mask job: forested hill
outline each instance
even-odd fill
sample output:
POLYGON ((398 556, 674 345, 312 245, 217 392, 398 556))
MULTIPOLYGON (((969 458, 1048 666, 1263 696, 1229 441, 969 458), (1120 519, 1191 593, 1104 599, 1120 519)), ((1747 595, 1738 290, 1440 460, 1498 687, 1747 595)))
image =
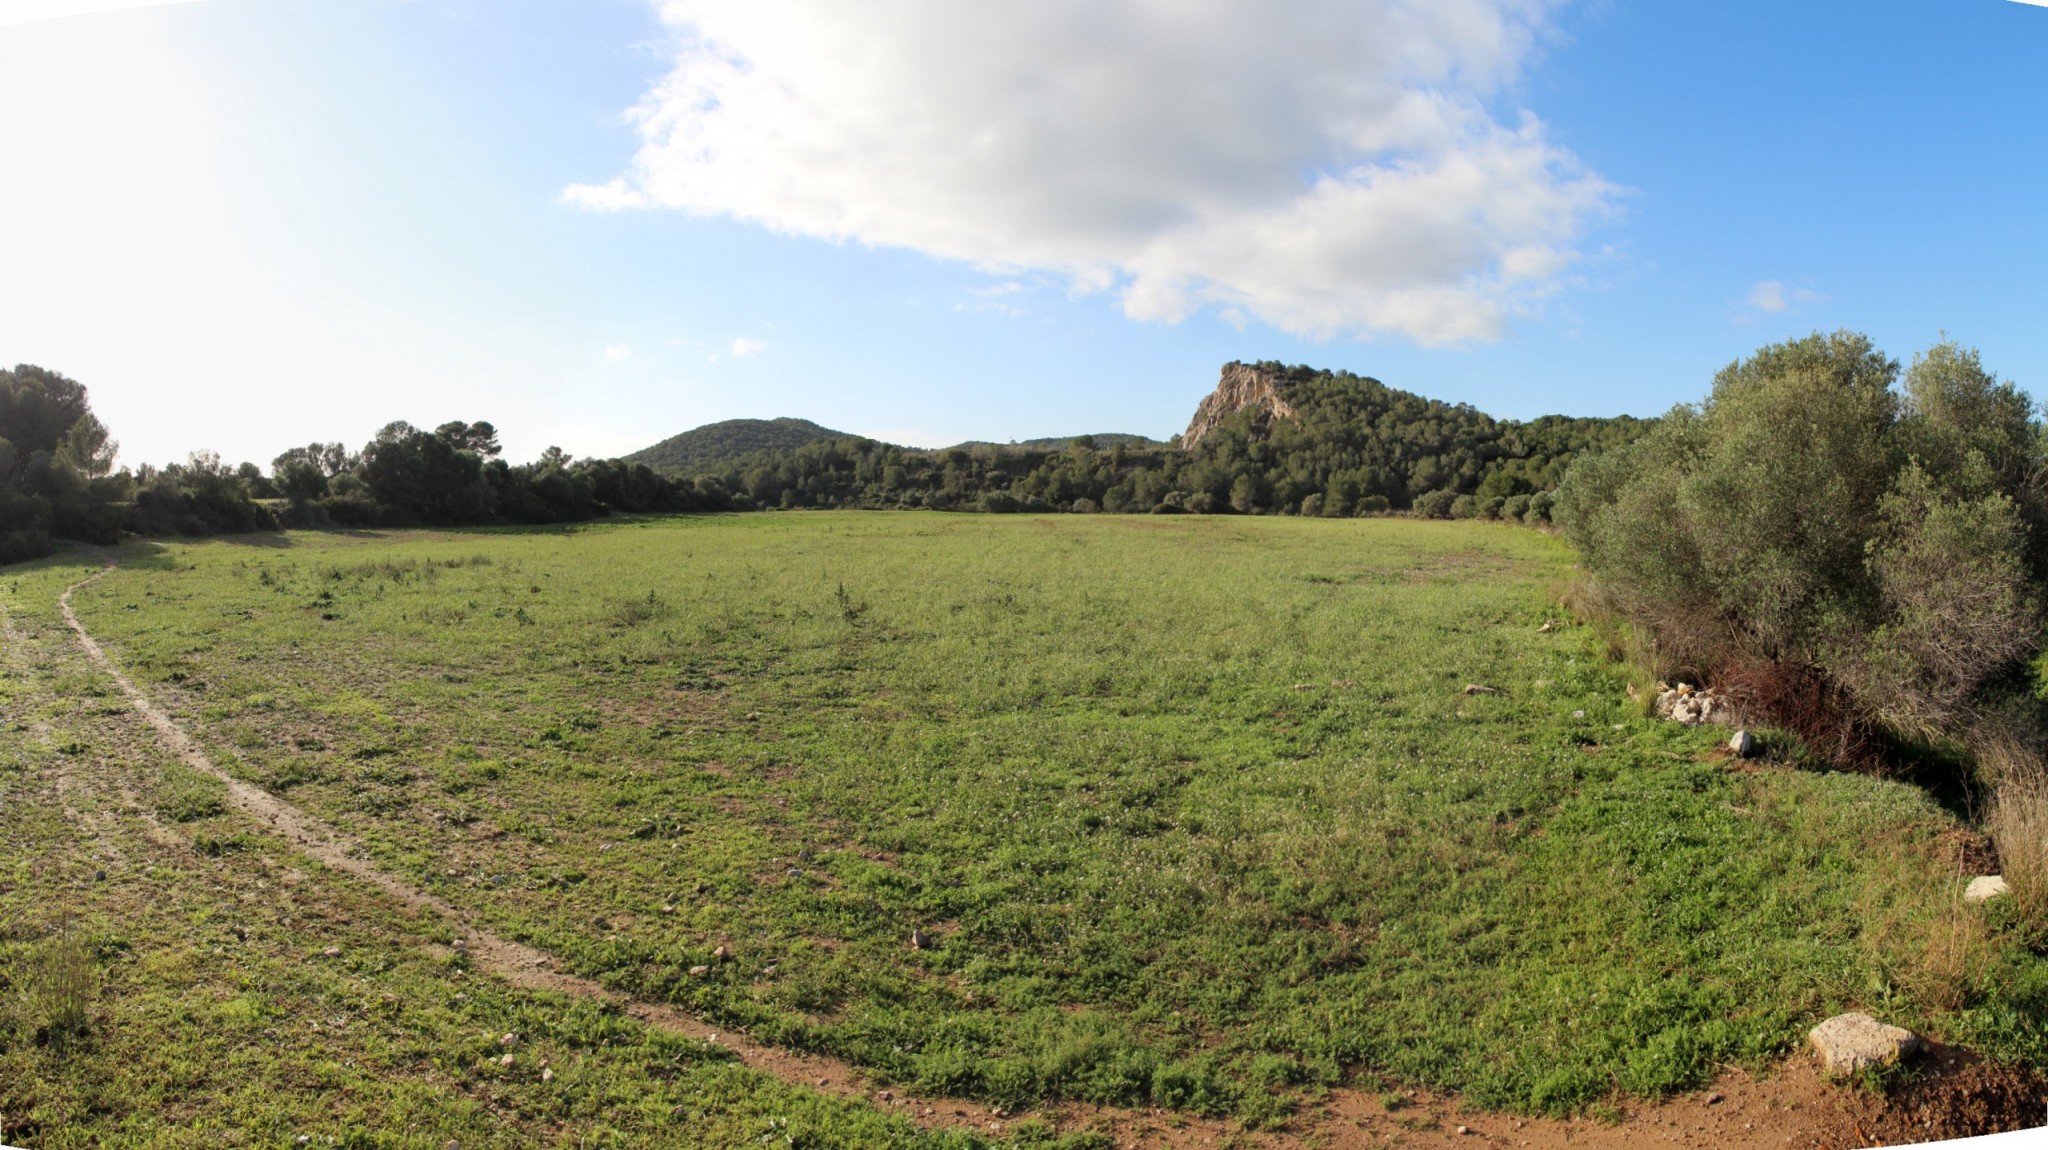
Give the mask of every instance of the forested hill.
POLYGON ((1427 515, 1546 516, 1550 493, 1576 455, 1633 441, 1652 424, 1639 419, 1548 416, 1527 422, 1495 419, 1469 406, 1434 401, 1354 374, 1266 363, 1227 365, 1216 393, 1205 400, 1181 446, 1101 443, 1086 437, 1048 447, 973 445, 930 452, 848 437, 755 453, 697 472, 756 505, 790 507, 916 507, 969 510, 1228 512, 1343 516, 1413 508, 1427 515))
POLYGON ((835 431, 806 420, 786 417, 769 420, 737 419, 699 426, 624 457, 624 461, 667 471, 694 473, 725 461, 761 451, 796 448, 810 442, 847 437, 846 433, 835 431))
POLYGON ((988 441, 969 441, 954 445, 955 449, 968 450, 982 449, 1054 451, 1063 450, 1077 443, 1082 443, 1102 450, 1119 445, 1140 448, 1156 448, 1168 446, 1165 442, 1130 433, 1095 433, 1077 436, 1051 437, 999 443, 988 441))

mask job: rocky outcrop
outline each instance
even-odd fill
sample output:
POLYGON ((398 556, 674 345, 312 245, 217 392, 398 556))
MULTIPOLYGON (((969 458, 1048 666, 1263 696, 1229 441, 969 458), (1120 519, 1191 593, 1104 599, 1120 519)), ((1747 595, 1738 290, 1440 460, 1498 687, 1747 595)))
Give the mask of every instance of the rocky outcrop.
POLYGON ((1278 377, 1267 369, 1232 361, 1223 367, 1217 388, 1202 401, 1180 443, 1182 449, 1191 449, 1207 434, 1232 415, 1248 408, 1256 409, 1255 423, 1262 428, 1269 428, 1276 419, 1296 417, 1296 411, 1279 394, 1278 377))

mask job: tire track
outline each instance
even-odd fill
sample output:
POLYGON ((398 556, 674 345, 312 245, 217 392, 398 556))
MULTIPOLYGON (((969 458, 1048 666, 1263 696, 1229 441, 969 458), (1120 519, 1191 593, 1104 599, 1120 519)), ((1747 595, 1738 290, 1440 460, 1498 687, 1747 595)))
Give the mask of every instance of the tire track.
MULTIPOLYGON (((183 765, 225 784, 229 803, 325 866, 352 876, 410 907, 429 910, 460 927, 449 943, 466 952, 477 966, 511 984, 607 1002, 644 1023, 731 1051, 746 1066, 799 1086, 844 1097, 874 1100, 876 1093, 865 1073, 851 1064, 836 1059, 769 1046, 719 1028, 666 1005, 634 999, 590 979, 560 971, 554 958, 545 952, 495 933, 452 903, 387 872, 370 861, 358 843, 278 797, 226 772, 161 708, 120 669, 85 628, 71 606, 72 594, 116 570, 115 562, 105 559, 102 570, 67 587, 57 602, 62 617, 93 666, 110 678, 160 741, 183 765)), ((967 1127, 997 1133, 1005 1124, 987 1107, 966 1101, 892 1097, 881 1107, 930 1128, 967 1127)), ((19 636, 0 614, 11 648, 19 636)))

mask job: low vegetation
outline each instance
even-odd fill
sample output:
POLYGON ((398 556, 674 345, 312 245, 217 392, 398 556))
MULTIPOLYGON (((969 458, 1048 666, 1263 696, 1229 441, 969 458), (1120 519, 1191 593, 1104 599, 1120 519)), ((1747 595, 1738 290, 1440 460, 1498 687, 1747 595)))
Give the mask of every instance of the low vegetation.
MULTIPOLYGON (((1819 1018, 1854 1005, 1998 1056, 2048 1055, 2048 970, 1993 918, 1957 914, 1955 844, 1971 833, 1915 787, 1821 770, 1736 770, 1710 753, 1717 736, 1644 717, 1587 630, 1541 626, 1569 555, 1554 537, 1476 523, 838 514, 670 520, 540 533, 288 537, 142 548, 76 598, 86 625, 231 768, 358 835, 379 861, 591 976, 784 1046, 830 1052, 914 1089, 1015 1105, 1059 1097, 1279 1119, 1317 1089, 1358 1078, 1459 1090, 1484 1105, 1548 1112, 1702 1085, 1728 1064, 1769 1064, 1819 1018)), ((66 568, 13 576, 14 602, 48 602, 66 568)))

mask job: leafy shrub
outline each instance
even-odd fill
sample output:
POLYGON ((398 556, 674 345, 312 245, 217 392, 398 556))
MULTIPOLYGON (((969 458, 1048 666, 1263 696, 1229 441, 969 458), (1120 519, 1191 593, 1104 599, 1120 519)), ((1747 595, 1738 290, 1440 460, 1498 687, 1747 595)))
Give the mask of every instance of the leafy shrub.
POLYGON ((1450 517, 1462 520, 1475 518, 1478 513, 1478 503, 1474 496, 1468 495, 1458 495, 1453 501, 1450 508, 1450 517))
POLYGON ((1675 409, 1650 435, 1619 451, 1580 460, 1559 491, 1557 512, 1607 604, 1648 632, 1663 666, 1709 673, 1740 668, 1753 681, 1766 666, 1797 689, 1754 691, 1755 697, 1832 712, 1838 736, 1860 723, 1921 740, 1963 735, 1992 702, 1996 683, 2034 654, 2040 619, 2042 497, 2028 480, 2042 459, 2029 400, 1982 369, 1975 354, 1946 342, 1915 361, 1902 396, 1892 389, 1900 370, 1862 335, 1844 332, 1767 347, 1721 371, 1703 404, 1675 409))
POLYGON ((1499 514, 1500 518, 1518 522, 1523 520, 1531 502, 1531 497, 1524 493, 1504 498, 1499 514))
POLYGON ((1378 494, 1372 494, 1361 497, 1357 504, 1356 513, 1361 516, 1385 514, 1391 506, 1390 500, 1386 496, 1378 494))
POLYGON ((1451 517, 1453 505, 1458 497, 1457 492, 1450 490, 1434 490, 1426 493, 1416 498, 1413 505, 1415 513, 1421 517, 1440 519, 1451 517))

